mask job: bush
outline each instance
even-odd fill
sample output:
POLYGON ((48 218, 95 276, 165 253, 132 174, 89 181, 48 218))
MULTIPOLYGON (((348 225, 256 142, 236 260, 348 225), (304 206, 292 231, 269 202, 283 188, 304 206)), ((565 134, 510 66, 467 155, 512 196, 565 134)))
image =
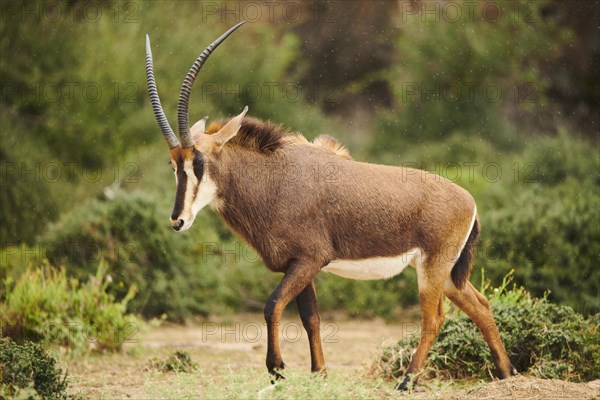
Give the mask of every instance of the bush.
MULTIPOLYGON (((2 121, 0 132, 0 180, 4 189, 0 193, 0 218, 3 222, 0 226, 1 247, 22 242, 32 243, 42 227, 49 222, 55 220, 60 210, 61 199, 52 182, 40 178, 42 166, 48 165, 52 161, 43 148, 33 153, 20 143, 19 136, 25 130, 21 125, 8 123, 9 119, 4 117, 4 112, 0 110, 0 117, 2 121), (9 134, 14 132, 14 136, 9 134)), ((40 147, 37 142, 35 148, 40 147)))
POLYGON ((600 154, 586 141, 568 135, 565 131, 561 131, 556 137, 543 137, 539 138, 526 148, 522 156, 525 165, 529 167, 526 176, 522 177, 526 183, 538 183, 548 186, 555 186, 569 179, 587 183, 592 187, 600 188, 600 154))
POLYGON ((0 305, 0 326, 3 335, 18 341, 30 340, 49 345, 65 346, 77 352, 84 351, 89 349, 114 351, 120 349, 124 340, 137 332, 136 318, 125 315, 126 303, 134 296, 135 287, 130 288, 129 292, 121 302, 115 304, 113 296, 106 292, 111 283, 111 278, 106 275, 106 269, 102 264, 98 269, 96 275, 83 284, 76 279, 67 277, 64 269, 57 269, 47 264, 41 267, 29 269, 14 283, 10 278, 5 282, 6 298, 0 305))
POLYGON ((66 265, 70 274, 85 280, 100 259, 105 260, 109 267, 108 272, 116 284, 109 288, 118 299, 124 298, 132 286, 139 288, 139 293, 129 304, 128 310, 148 316, 160 316, 166 313, 170 319, 179 320, 191 313, 207 313, 203 300, 207 300, 217 284, 215 274, 210 271, 203 275, 194 270, 191 257, 194 252, 189 236, 175 234, 162 220, 167 221, 167 212, 160 212, 156 203, 140 193, 118 195, 113 201, 91 201, 87 205, 68 215, 52 226, 42 240, 44 248, 48 249, 47 256, 52 263, 66 265))
POLYGON ((163 360, 156 358, 149 360, 147 369, 153 369, 162 372, 180 372, 189 373, 198 369, 198 365, 191 360, 191 356, 187 351, 178 350, 168 355, 170 356, 163 360))
POLYGON ((481 213, 482 233, 476 263, 486 266, 486 275, 494 282, 499 282, 511 269, 515 269, 516 282, 527 287, 532 294, 539 296, 549 290, 549 298, 554 302, 571 306, 584 313, 592 313, 600 311, 600 272, 597 267, 598 257, 600 253, 600 227, 597 223, 600 200, 597 194, 598 188, 582 182, 570 179, 554 187, 547 187, 537 184, 515 186, 512 193, 507 190, 494 200, 498 202, 498 208, 481 213))
POLYGON ((33 398, 32 392, 36 393, 41 399, 67 399, 67 374, 61 368, 56 365, 56 360, 45 352, 40 344, 29 342, 18 344, 7 338, 1 338, 0 343, 0 398, 13 398, 20 397, 33 398))
MULTIPOLYGON (((521 287, 514 286, 511 290, 506 290, 509 280, 508 278, 501 287, 495 290, 490 300, 492 311, 512 363, 520 373, 527 373, 540 378, 556 378, 575 381, 588 381, 600 378, 600 319, 597 315, 587 318, 577 313, 571 308, 550 303, 546 297, 534 298, 521 287)), ((430 352, 424 370, 425 377, 479 378, 484 379, 490 376, 494 367, 488 347, 479 331, 466 315, 455 310, 448 316, 430 352)), ((394 346, 384 349, 374 368, 386 378, 399 378, 408 366, 412 352, 418 344, 419 336, 415 335, 400 341, 394 346)))

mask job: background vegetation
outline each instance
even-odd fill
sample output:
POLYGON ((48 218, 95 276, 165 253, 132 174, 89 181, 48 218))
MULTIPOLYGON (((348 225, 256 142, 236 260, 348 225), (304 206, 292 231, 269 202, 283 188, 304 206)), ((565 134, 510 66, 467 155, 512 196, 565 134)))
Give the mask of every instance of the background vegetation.
MULTIPOLYGON (((430 169, 464 186, 477 198, 483 230, 473 280, 479 282, 482 269, 495 286, 513 268, 516 282, 538 297, 548 291, 547 301, 591 315, 600 311, 600 223, 600 160, 598 130, 598 11, 592 0, 569 3, 557 1, 495 1, 505 13, 494 15, 486 2, 479 2, 470 18, 465 9, 458 20, 439 10, 437 19, 419 11, 425 2, 415 0, 406 2, 284 2, 271 14, 263 7, 259 17, 241 3, 195 2, 52 2, 4 2, 0 22, 0 156, 2 189, 0 193, 0 270, 2 306, 16 313, 39 307, 27 299, 18 307, 13 304, 24 294, 23 285, 33 285, 53 267, 57 286, 67 297, 88 296, 82 291, 92 282, 110 282, 95 291, 127 312, 182 321, 191 316, 260 309, 280 277, 264 269, 255 253, 227 230, 211 210, 203 210, 190 231, 176 235, 167 225, 175 189, 164 143, 154 121, 146 92, 144 61, 144 34, 151 35, 159 90, 172 125, 182 76, 203 47, 240 18, 251 21, 214 54, 201 73, 191 100, 191 119, 227 117, 249 104, 251 116, 278 121, 310 138, 328 132, 348 144, 356 159, 430 169)), ((388 281, 356 282, 324 274, 317 279, 321 309, 393 318, 403 306, 417 303, 415 271, 408 271, 388 281)), ((125 318, 117 311, 108 318, 125 318)))

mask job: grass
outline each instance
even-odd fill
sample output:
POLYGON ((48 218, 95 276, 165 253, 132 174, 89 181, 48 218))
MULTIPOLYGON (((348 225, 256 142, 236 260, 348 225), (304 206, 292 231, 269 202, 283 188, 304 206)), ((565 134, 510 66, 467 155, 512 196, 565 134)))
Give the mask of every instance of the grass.
POLYGON ((322 325, 323 347, 329 375, 324 378, 309 373, 310 357, 305 333, 298 338, 293 334, 294 324, 301 326, 296 316, 282 320, 282 333, 286 328, 289 336, 282 334, 282 351, 286 367, 286 380, 272 385, 264 364, 267 343, 264 335, 244 335, 246 326, 258 327, 258 333, 264 332, 262 318, 260 314, 240 314, 229 320, 205 321, 184 326, 165 323, 160 327, 140 333, 136 343, 126 344, 120 353, 97 354, 65 360, 69 374, 69 396, 82 399, 235 399, 239 398, 276 399, 338 398, 347 399, 442 399, 486 398, 496 400, 565 398, 596 399, 600 396, 600 381, 588 383, 575 383, 556 380, 544 380, 523 376, 506 381, 483 379, 456 380, 440 378, 421 382, 422 391, 402 394, 394 390, 395 382, 373 376, 371 367, 381 347, 415 332, 412 328, 416 320, 386 324, 379 319, 365 320, 348 320, 335 315, 324 315, 322 325), (189 355, 190 361, 199 367, 186 372, 163 372, 146 366, 152 360, 168 360, 177 350, 189 355))
POLYGON ((367 376, 368 367, 382 342, 391 343, 407 331, 401 323, 388 325, 379 320, 340 320, 325 317, 322 325, 323 345, 328 368, 328 377, 324 379, 309 373, 310 359, 306 336, 297 317, 286 318, 282 324, 282 353, 287 366, 285 372, 287 379, 272 386, 265 367, 266 339, 262 316, 258 314, 237 315, 233 320, 205 321, 200 325, 182 326, 167 323, 157 329, 140 334, 137 343, 125 345, 125 350, 120 353, 99 355, 67 360, 69 368, 69 394, 74 397, 107 399, 118 398, 165 398, 169 399, 256 398, 272 399, 289 398, 397 398, 398 394, 394 389, 394 383, 367 376), (166 360, 177 351, 184 351, 198 367, 190 372, 163 372, 146 366, 153 360, 166 360))
MULTIPOLYGON (((153 398, 176 399, 195 399, 200 398, 213 399, 262 398, 266 399, 313 398, 388 399, 397 398, 398 392, 394 390, 393 383, 366 377, 360 367, 354 370, 338 369, 331 370, 326 378, 313 375, 304 368, 289 368, 286 374, 287 380, 272 385, 265 368, 256 366, 243 366, 224 362, 221 367, 212 366, 198 369, 190 373, 143 371, 133 365, 113 357, 104 357, 89 362, 88 368, 96 372, 85 377, 80 375, 71 380, 70 389, 71 394, 85 398, 153 398)), ((210 362, 219 363, 218 356, 212 354, 211 359, 204 358, 202 363, 210 362)), ((142 365, 144 356, 138 356, 134 358, 142 365)))
POLYGON ((266 341, 262 314, 241 314, 225 319, 197 321, 186 326, 165 323, 161 326, 141 333, 135 338, 138 342, 125 344, 121 353, 92 354, 86 357, 71 358, 63 361, 68 365, 70 397, 84 399, 235 399, 240 398, 273 399, 340 398, 349 399, 442 399, 487 398, 491 400, 528 398, 533 399, 563 398, 596 399, 600 396, 600 381, 588 383, 575 383, 556 380, 544 380, 523 376, 506 381, 493 381, 489 379, 448 379, 440 378, 419 382, 424 391, 400 394, 394 389, 395 381, 383 379, 372 375, 372 365, 381 348, 416 332, 413 328, 419 325, 414 314, 406 321, 387 324, 378 319, 364 320, 348 319, 335 314, 324 315, 322 321, 323 346, 328 372, 326 379, 309 373, 310 359, 306 334, 302 331, 297 337, 295 327, 302 328, 297 316, 285 317, 281 324, 282 337, 281 348, 286 367, 286 380, 273 385, 265 367, 266 341), (164 372, 147 366, 153 360, 167 360, 178 351, 189 355, 189 361, 198 367, 187 372, 176 371, 164 372))
POLYGON ((354 398, 358 399, 377 398, 392 398, 397 394, 389 383, 378 381, 374 382, 363 378, 358 374, 349 374, 342 371, 333 372, 326 378, 314 376, 308 372, 293 371, 287 374, 287 380, 274 384, 270 384, 267 379, 255 379, 264 374, 257 374, 256 368, 244 368, 237 370, 224 368, 216 371, 201 371, 199 375, 180 375, 176 377, 178 384, 174 385, 181 388, 180 393, 173 393, 170 387, 163 387, 150 394, 157 397, 168 398, 173 396, 177 398, 195 398, 199 395, 205 398, 262 398, 266 399, 313 398, 317 395, 321 398, 354 398))

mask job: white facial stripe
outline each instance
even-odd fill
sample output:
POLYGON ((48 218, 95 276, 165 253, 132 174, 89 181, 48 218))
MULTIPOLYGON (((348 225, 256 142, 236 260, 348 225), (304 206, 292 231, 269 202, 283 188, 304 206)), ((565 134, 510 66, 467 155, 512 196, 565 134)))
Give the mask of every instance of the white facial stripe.
POLYGON ((193 164, 192 160, 184 160, 184 171, 187 176, 186 189, 183 210, 182 214, 187 215, 191 209, 191 205, 194 199, 195 189, 197 185, 198 181, 194 173, 193 168, 193 164))
POLYGON ((215 200, 217 196, 217 187, 213 180, 210 177, 206 170, 205 172, 197 194, 192 205, 192 214, 195 216, 201 209, 215 200))
POLYGON ((185 222, 181 229, 181 231, 188 229, 194 221, 198 212, 204 207, 214 201, 217 196, 217 188, 214 182, 210 177, 207 170, 205 168, 201 183, 199 182, 193 171, 193 165, 192 161, 186 161, 184 164, 184 170, 187 176, 187 184, 182 218, 185 222))
POLYGON ((366 259, 352 260, 334 260, 322 269, 322 270, 347 278, 361 280, 388 279, 401 273, 408 264, 416 258, 420 257, 421 253, 420 249, 414 248, 403 254, 392 257, 378 257, 366 259))

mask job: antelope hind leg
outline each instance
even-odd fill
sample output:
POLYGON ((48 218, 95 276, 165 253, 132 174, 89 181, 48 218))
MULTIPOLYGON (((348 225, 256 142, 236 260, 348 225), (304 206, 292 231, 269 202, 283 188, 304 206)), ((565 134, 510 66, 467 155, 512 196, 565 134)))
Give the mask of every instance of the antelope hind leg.
POLYGON ((517 374, 516 369, 512 366, 502 341, 496 324, 490 309, 489 303, 485 297, 478 291, 473 286, 470 282, 466 282, 465 286, 461 289, 456 288, 450 278, 446 284, 444 292, 449 299, 458 307, 469 316, 470 319, 474 322, 481 332, 490 349, 493 360, 497 370, 497 375, 501 380, 517 374))

